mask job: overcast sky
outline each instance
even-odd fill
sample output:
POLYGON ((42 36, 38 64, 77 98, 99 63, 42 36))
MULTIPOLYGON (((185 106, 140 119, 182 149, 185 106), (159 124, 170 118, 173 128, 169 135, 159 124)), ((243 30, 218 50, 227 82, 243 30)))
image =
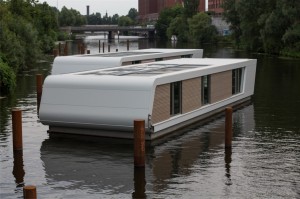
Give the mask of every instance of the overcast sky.
POLYGON ((103 15, 107 12, 109 16, 111 16, 115 14, 117 14, 121 16, 123 15, 127 15, 130 8, 136 8, 138 11, 138 0, 39 0, 40 3, 46 2, 51 6, 58 7, 60 11, 62 7, 65 6, 69 9, 72 8, 78 10, 82 15, 86 15, 86 6, 89 5, 90 7, 90 14, 94 13, 99 12, 103 15))

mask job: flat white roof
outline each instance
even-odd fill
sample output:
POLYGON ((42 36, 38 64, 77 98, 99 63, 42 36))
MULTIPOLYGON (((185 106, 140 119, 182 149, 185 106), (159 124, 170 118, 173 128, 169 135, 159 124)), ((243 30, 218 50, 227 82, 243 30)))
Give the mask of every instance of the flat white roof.
POLYGON ((205 58, 201 59, 185 58, 181 58, 183 59, 178 59, 141 64, 126 66, 111 68, 82 72, 78 73, 74 73, 74 75, 82 75, 103 76, 107 75, 112 76, 143 76, 147 77, 159 76, 164 75, 164 76, 168 75, 172 75, 172 73, 184 73, 193 71, 197 71, 205 69, 209 69, 218 67, 240 63, 244 63, 250 61, 250 59, 225 59, 205 58))
POLYGON ((155 61, 155 59, 162 58, 170 58, 180 57, 184 55, 190 55, 194 58, 202 58, 203 54, 203 49, 172 49, 154 48, 149 49, 135 50, 130 51, 118 52, 105 53, 91 54, 78 55, 66 56, 60 56, 55 58, 52 69, 52 73, 53 75, 70 73, 75 72, 107 68, 122 66, 123 63, 135 61, 151 60, 155 61))

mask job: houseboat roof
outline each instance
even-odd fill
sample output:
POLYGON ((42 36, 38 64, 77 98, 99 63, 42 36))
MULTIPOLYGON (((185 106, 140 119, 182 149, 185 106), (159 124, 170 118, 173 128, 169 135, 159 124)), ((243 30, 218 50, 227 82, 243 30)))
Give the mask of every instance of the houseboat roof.
POLYGON ((64 56, 56 57, 53 64, 52 71, 52 75, 62 74, 98 69, 114 67, 122 66, 124 63, 128 63, 125 65, 133 64, 130 62, 137 61, 152 62, 156 59, 162 58, 169 59, 179 58, 182 56, 186 56, 188 55, 193 58, 202 58, 203 54, 203 49, 173 49, 153 48, 145 49, 128 51, 120 52, 89 54, 80 55, 64 56))

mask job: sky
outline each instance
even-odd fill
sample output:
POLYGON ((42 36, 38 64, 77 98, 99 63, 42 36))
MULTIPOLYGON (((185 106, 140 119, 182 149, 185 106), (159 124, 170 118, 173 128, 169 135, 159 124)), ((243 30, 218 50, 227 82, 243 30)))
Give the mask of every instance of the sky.
POLYGON ((90 9, 90 14, 94 13, 99 12, 103 15, 107 12, 109 16, 116 14, 120 16, 125 15, 127 15, 130 8, 136 8, 138 11, 138 0, 39 0, 40 3, 47 2, 49 6, 58 7, 60 11, 62 7, 65 6, 69 9, 72 8, 78 10, 82 15, 86 15, 86 6, 89 5, 90 9))

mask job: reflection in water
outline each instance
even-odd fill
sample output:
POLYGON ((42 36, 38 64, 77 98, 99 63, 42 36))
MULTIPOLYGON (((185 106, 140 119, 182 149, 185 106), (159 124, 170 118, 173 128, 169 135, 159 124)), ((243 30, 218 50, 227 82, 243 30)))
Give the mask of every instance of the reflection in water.
POLYGON ((13 174, 15 178, 15 180, 17 187, 23 187, 24 185, 24 178, 25 174, 23 160, 23 151, 21 150, 15 150, 13 154, 14 158, 13 174))
POLYGON ((225 183, 227 185, 232 185, 230 170, 230 165, 232 160, 231 155, 232 157, 232 148, 225 148, 225 159, 224 157, 225 161, 225 175, 227 179, 225 183))
POLYGON ((124 142, 124 140, 108 139, 89 137, 75 136, 70 139, 70 136, 53 136, 43 142, 41 149, 41 158, 44 164, 48 184, 58 184, 53 189, 61 189, 63 185, 65 189, 72 190, 76 190, 83 186, 91 190, 95 193, 107 193, 114 194, 131 192, 133 198, 146 198, 146 195, 151 196, 148 192, 162 193, 169 188, 169 179, 175 179, 179 176, 186 178, 194 173, 193 167, 200 164, 201 167, 206 168, 210 165, 210 150, 223 150, 224 140, 224 118, 220 118, 205 126, 195 126, 185 129, 185 133, 173 139, 169 139, 163 142, 153 146, 147 146, 146 153, 146 168, 133 168, 133 145, 132 141, 124 142), (145 171, 148 175, 146 180, 145 171))
MULTIPOLYGON (((54 183, 58 185, 62 183, 62 186, 70 190, 80 189, 82 187, 86 187, 100 193, 106 192, 111 194, 122 193, 132 190, 133 168, 133 150, 131 145, 118 142, 113 142, 109 140, 91 137, 85 138, 81 136, 74 136, 73 138, 67 137, 52 137, 44 141, 41 148, 41 158, 44 163, 48 183, 54 183)), ((60 189, 63 187, 59 186, 56 188, 60 189)))
POLYGON ((134 191, 132 195, 132 198, 137 199, 142 199, 146 198, 145 189, 146 184, 145 173, 145 168, 143 167, 135 167, 134 170, 134 191))

